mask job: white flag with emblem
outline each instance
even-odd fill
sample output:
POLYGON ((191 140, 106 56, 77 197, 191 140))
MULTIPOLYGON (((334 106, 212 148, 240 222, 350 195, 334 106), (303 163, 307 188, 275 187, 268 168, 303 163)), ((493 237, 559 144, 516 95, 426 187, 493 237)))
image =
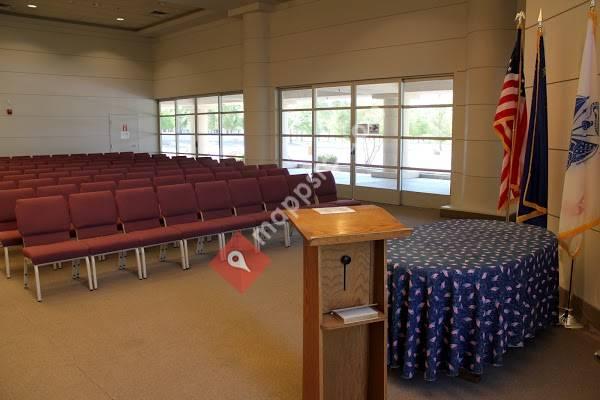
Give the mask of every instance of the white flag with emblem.
POLYGON ((578 89, 575 102, 575 109, 565 176, 559 227, 559 239, 562 245, 573 258, 580 251, 583 239, 583 233, 588 229, 600 224, 600 143, 598 82, 597 62, 595 44, 595 14, 592 8, 587 24, 587 31, 581 64, 578 89))

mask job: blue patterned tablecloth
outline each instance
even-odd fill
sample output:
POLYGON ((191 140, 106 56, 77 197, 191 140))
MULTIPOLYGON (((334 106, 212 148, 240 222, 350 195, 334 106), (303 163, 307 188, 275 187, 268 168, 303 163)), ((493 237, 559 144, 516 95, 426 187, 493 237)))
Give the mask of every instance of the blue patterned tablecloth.
POLYGON ((411 378, 420 370, 424 370, 426 380, 435 380, 439 371, 455 376, 462 368, 476 374, 482 374, 484 362, 499 365, 508 347, 520 347, 539 330, 556 324, 558 316, 558 247, 556 237, 551 233, 535 226, 486 220, 450 220, 417 227, 409 238, 388 241, 389 334, 388 339, 388 366, 401 369, 402 377, 411 378))

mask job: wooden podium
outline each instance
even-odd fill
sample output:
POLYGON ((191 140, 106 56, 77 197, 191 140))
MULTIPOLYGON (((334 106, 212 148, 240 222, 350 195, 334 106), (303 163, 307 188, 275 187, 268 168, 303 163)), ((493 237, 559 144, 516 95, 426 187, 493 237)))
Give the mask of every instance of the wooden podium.
POLYGON ((385 239, 409 236, 412 230, 404 226, 385 210, 373 205, 350 206, 353 212, 330 214, 321 214, 314 209, 303 209, 288 213, 291 222, 304 238, 304 266, 303 272, 304 286, 303 329, 303 400, 374 400, 385 399, 387 395, 387 319, 386 256, 385 239), (329 312, 334 309, 353 307, 373 304, 379 312, 377 318, 346 324, 329 312), (342 256, 349 256, 351 260, 346 267, 342 264, 342 256))

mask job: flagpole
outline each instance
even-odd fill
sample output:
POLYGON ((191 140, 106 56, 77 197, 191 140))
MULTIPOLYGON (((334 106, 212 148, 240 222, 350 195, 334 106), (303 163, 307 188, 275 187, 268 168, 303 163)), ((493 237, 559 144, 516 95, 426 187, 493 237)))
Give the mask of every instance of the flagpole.
MULTIPOLYGON (((508 190, 506 209, 505 219, 506 223, 510 221, 510 217, 512 192, 512 172, 514 148, 514 142, 516 130, 518 129, 519 115, 521 100, 522 69, 524 36, 524 31, 522 30, 520 34, 520 47, 518 79, 517 98, 517 104, 515 118, 511 131, 511 143, 509 161, 508 190)), ((517 30, 522 29, 525 16, 524 12, 520 11, 515 18, 517 22, 517 30)))
POLYGON ((572 286, 574 271, 575 257, 574 255, 571 259, 570 277, 567 304, 566 308, 564 308, 564 313, 561 315, 560 320, 561 325, 568 329, 579 329, 583 328, 583 325, 577 322, 577 321, 572 313, 571 303, 572 295, 572 286))

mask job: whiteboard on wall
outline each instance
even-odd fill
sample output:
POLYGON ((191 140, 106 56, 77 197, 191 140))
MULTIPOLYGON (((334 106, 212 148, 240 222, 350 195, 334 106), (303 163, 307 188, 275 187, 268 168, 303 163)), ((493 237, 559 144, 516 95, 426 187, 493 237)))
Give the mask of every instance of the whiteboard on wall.
POLYGON ((109 114, 109 144, 111 152, 139 152, 140 145, 139 142, 140 138, 139 131, 139 116, 136 114, 109 114))

